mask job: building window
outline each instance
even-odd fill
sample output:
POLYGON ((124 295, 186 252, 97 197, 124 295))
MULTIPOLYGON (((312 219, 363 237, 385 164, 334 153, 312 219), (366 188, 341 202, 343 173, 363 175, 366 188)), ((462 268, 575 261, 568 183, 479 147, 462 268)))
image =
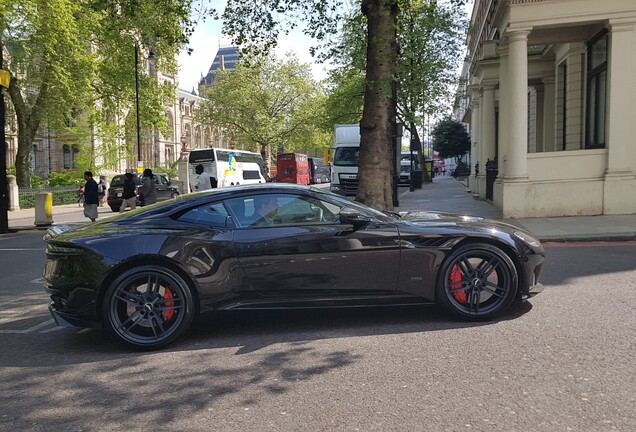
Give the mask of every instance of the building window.
POLYGON ((605 146, 607 95, 606 91, 607 85, 608 31, 603 31, 592 39, 588 44, 587 61, 587 87, 586 110, 586 148, 604 148, 605 146))
POLYGON ((73 168, 77 168, 77 160, 80 151, 78 146, 76 145, 75 144, 72 148, 72 166, 73 168))
POLYGON ((567 65, 565 60, 557 66, 557 81, 556 86, 557 96, 557 104, 556 108, 557 114, 556 123, 557 121, 556 134, 556 150, 566 150, 567 138, 566 130, 567 124, 567 65))
POLYGON ((38 148, 37 144, 32 146, 31 163, 31 171, 34 172, 36 171, 38 164, 37 156, 38 154, 38 148))
POLYGON ((71 161, 70 148, 68 145, 64 145, 63 148, 63 165, 64 169, 70 169, 71 167, 71 161))

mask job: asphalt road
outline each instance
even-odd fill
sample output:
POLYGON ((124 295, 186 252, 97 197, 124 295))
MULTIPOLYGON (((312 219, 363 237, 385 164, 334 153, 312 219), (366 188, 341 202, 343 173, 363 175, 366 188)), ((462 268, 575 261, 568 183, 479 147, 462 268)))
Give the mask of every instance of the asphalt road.
POLYGON ((548 245, 543 280, 546 291, 499 320, 487 323, 455 322, 433 306, 323 311, 234 312, 205 317, 186 338, 160 352, 136 353, 108 340, 102 331, 57 328, 46 311, 47 300, 39 280, 44 259, 42 233, 0 236, 0 431, 470 431, 636 431, 636 375, 633 368, 636 349, 636 243, 548 245))

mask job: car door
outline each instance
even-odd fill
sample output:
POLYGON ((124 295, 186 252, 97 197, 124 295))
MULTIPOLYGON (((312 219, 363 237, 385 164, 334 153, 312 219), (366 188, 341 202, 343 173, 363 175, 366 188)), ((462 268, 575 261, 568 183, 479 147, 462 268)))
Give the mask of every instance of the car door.
POLYGON ((381 222, 373 223, 357 228, 350 224, 341 224, 338 215, 343 206, 311 196, 292 193, 272 194, 278 202, 278 210, 270 222, 259 223, 255 215, 255 202, 260 198, 256 195, 249 195, 226 201, 237 219, 239 227, 234 231, 233 242, 236 256, 255 289, 264 295, 291 298, 361 296, 395 294, 399 264, 399 251, 398 232, 395 225, 381 222))
POLYGON ((160 201, 166 200, 171 198, 171 192, 168 187, 168 181, 166 177, 162 175, 155 174, 155 180, 156 186, 155 184, 157 195, 157 200, 160 201))

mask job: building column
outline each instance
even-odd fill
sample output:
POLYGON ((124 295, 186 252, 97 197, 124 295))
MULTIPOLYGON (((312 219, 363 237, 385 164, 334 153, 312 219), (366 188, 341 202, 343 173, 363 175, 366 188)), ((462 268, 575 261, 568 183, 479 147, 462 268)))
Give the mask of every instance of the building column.
POLYGON ((633 46, 636 39, 636 23, 632 21, 626 22, 619 19, 610 21, 611 30, 609 40, 608 73, 607 87, 606 146, 608 150, 607 167, 605 175, 603 210, 604 214, 623 214, 636 212, 636 180, 634 166, 636 159, 636 123, 633 118, 634 106, 636 99, 636 88, 633 83, 633 74, 636 63, 636 53, 633 46))
POLYGON ((495 88, 493 83, 483 84, 482 91, 481 105, 480 134, 479 170, 478 183, 478 191, 480 198, 485 199, 486 195, 486 164, 488 160, 493 160, 495 153, 496 140, 495 119, 495 88))
POLYGON ((507 111, 509 127, 508 141, 506 145, 508 152, 507 154, 505 180, 527 180, 528 111, 528 74, 527 41, 530 30, 519 30, 509 33, 508 86, 506 90, 509 105, 507 111))
POLYGON ((475 197, 479 196, 478 179, 477 174, 475 171, 475 164, 480 160, 480 148, 481 144, 480 139, 481 128, 480 117, 480 100, 478 92, 474 91, 472 96, 471 103, 471 154, 470 158, 471 170, 471 175, 469 178, 469 187, 475 197))
POLYGON ((634 169, 633 162, 636 158, 635 150, 636 124, 633 117, 633 109, 636 98, 636 90, 634 86, 634 68, 636 64, 636 53, 633 48, 636 38, 634 22, 618 23, 610 21, 611 29, 609 47, 608 84, 607 135, 608 163, 606 176, 627 175, 634 177, 634 169))
POLYGON ((499 117, 497 135, 498 133, 498 172, 494 187, 493 196, 493 204, 495 208, 501 211, 503 208, 503 189, 502 182, 505 175, 505 162, 507 158, 508 132, 508 116, 510 109, 510 104, 508 100, 508 93, 507 89, 508 77, 508 49, 504 46, 500 46, 497 51, 499 58, 499 97, 498 101, 499 111, 499 117))

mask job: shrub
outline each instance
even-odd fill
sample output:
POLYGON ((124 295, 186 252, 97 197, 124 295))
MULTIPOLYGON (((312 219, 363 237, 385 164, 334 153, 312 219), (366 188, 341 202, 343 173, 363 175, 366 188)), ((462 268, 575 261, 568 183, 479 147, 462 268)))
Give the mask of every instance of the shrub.
POLYGON ((65 172, 56 172, 50 174, 48 180, 49 186, 53 187, 58 186, 77 186, 83 184, 84 182, 83 178, 78 177, 77 173, 65 172))

